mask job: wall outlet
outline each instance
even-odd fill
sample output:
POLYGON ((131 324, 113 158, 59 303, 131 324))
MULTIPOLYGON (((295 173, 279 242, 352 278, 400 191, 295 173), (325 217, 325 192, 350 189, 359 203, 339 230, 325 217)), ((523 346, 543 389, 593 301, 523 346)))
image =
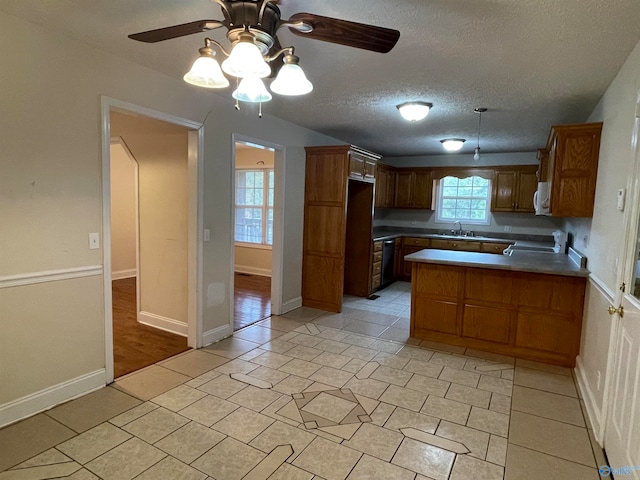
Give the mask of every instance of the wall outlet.
POLYGON ((509 233, 513 232, 512 231, 512 226, 504 226, 504 232, 509 233))
POLYGON ((596 375, 597 391, 600 391, 601 385, 601 372, 598 370, 596 375))
POLYGON ((203 240, 206 242, 210 241, 210 229, 204 229, 203 240))

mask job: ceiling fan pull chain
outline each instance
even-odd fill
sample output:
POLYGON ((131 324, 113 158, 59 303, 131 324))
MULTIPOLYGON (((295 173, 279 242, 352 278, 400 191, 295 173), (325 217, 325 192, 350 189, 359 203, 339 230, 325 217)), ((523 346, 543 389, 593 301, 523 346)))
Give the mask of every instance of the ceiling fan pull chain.
POLYGON ((259 104, 259 118, 262 118, 262 100, 259 104))
MULTIPOLYGON (((240 110, 239 101, 237 97, 234 106, 237 111, 239 111, 240 110)), ((236 77, 236 91, 238 90, 239 84, 239 79, 240 78, 236 77)))

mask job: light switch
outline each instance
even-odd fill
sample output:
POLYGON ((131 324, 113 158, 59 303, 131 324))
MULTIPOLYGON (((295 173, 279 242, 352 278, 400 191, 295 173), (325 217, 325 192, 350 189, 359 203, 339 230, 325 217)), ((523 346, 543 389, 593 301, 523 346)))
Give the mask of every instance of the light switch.
POLYGON ((206 242, 210 241, 210 229, 204 229, 204 241, 206 242))
POLYGON ((98 233, 90 233, 89 236, 89 249, 99 249, 100 247, 100 234, 98 233))

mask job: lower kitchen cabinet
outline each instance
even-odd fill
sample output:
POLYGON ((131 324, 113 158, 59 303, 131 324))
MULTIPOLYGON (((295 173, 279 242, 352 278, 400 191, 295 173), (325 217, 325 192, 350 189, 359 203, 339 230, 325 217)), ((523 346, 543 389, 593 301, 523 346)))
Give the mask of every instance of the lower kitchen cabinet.
POLYGON ((582 277, 557 275, 411 262, 405 262, 413 265, 410 333, 412 337, 435 341, 570 367, 575 366, 575 360, 579 350, 586 279, 582 277))

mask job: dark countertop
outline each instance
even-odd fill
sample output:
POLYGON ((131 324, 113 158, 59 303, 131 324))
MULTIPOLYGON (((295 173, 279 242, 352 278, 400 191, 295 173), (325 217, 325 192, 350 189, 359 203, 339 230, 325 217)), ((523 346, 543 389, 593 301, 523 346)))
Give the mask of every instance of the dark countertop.
POLYGON ((517 241, 526 241, 539 242, 553 245, 554 241, 552 235, 536 235, 505 233, 483 232, 477 232, 477 236, 463 236, 442 234, 442 230, 439 231, 435 229, 398 227, 375 227, 372 237, 373 241, 380 241, 394 239, 400 237, 431 238, 452 239, 463 241, 490 241, 510 243, 514 243, 517 241))
POLYGON ((581 268, 570 259, 568 255, 525 251, 516 251, 511 255, 498 255, 490 253, 469 252, 446 250, 425 249, 418 252, 405 256, 403 260, 424 263, 439 264, 516 271, 557 275, 587 277, 590 272, 585 268, 581 268))
POLYGON ((432 238, 449 240, 468 241, 476 241, 514 243, 516 241, 503 238, 480 236, 466 236, 431 233, 387 233, 383 234, 374 234, 373 241, 381 241, 393 239, 400 237, 425 238, 432 238))

